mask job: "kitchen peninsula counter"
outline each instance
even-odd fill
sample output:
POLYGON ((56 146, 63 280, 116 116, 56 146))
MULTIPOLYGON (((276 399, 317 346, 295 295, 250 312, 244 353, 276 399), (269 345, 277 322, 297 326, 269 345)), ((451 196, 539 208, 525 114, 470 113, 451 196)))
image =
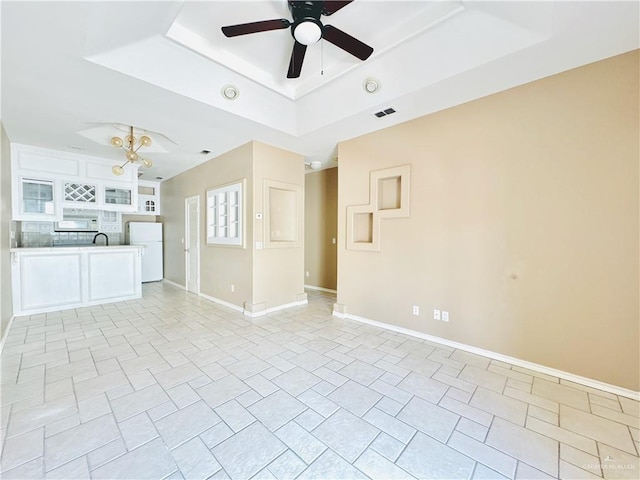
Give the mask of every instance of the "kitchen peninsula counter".
POLYGON ((119 301, 141 298, 142 294, 141 271, 141 258, 144 247, 124 245, 110 246, 68 246, 29 248, 11 248, 13 300, 14 315, 27 315, 90 306, 119 301))

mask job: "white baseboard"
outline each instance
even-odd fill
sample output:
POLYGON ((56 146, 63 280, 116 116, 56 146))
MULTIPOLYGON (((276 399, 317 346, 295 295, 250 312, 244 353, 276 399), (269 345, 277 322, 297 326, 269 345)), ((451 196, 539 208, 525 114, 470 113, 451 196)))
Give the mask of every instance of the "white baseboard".
MULTIPOLYGON (((263 316, 278 311, 297 306, 303 305, 309 302, 306 300, 294 302, 273 307, 257 312, 250 312, 242 307, 220 299, 203 293, 198 293, 197 295, 208 300, 231 309, 242 313, 246 316, 253 318, 263 316)), ((163 281, 175 287, 186 291, 186 287, 166 279, 163 281)))
POLYGON ((337 317, 356 321, 422 339, 479 355, 528 369, 537 372, 556 377, 579 384, 635 400, 640 402, 640 392, 610 384, 531 362, 472 346, 464 344, 386 323, 373 320, 363 317, 345 313, 341 313, 334 310, 333 315, 337 317))
POLYGON ((172 281, 165 278, 163 278, 163 283, 166 283, 182 290, 185 290, 186 292, 186 286, 182 285, 172 281))
POLYGON ((239 312, 244 313, 244 308, 240 306, 231 303, 202 293, 197 294, 206 299, 239 312))
POLYGON ((15 318, 15 315, 12 315, 9 320, 9 321, 0 341, 0 355, 2 354, 5 343, 8 336, 8 334, 12 326, 13 322, 15 318))
POLYGON ((244 314, 252 318, 263 316, 271 313, 293 307, 303 305, 308 303, 308 300, 304 300, 281 305, 274 307, 269 308, 258 312, 250 312, 244 309, 244 314))
POLYGON ((337 290, 334 290, 322 287, 314 286, 305 284, 304 287, 306 289, 315 290, 330 293, 337 294, 337 290))

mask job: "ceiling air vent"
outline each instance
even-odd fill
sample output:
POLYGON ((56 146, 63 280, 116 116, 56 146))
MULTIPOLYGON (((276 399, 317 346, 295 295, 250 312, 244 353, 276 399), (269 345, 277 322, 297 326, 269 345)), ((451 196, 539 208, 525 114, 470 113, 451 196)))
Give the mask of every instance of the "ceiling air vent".
POLYGON ((397 112, 396 111, 395 109, 390 107, 390 108, 385 109, 375 113, 374 114, 376 117, 381 118, 385 116, 390 115, 397 112))

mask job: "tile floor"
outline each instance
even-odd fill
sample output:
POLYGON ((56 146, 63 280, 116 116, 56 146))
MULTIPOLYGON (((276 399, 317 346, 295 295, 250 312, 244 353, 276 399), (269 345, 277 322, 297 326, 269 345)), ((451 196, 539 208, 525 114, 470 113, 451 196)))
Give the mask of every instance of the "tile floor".
POLYGON ((142 300, 15 319, 2 356, 2 478, 205 478, 260 479, 363 478, 392 479, 417 478, 639 478, 639 406, 638 402, 468 353, 331 316, 332 295, 309 291, 310 304, 254 320, 163 283, 146 284, 142 300))

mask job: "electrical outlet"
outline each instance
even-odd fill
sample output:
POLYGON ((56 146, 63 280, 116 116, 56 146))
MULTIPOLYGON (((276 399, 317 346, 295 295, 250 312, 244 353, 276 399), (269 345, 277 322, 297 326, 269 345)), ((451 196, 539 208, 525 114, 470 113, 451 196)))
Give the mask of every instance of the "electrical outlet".
POLYGON ((433 319, 436 320, 441 320, 441 311, 437 309, 434 309, 433 312, 433 319))
POLYGON ((309 277, 310 275, 309 271, 306 271, 305 274, 306 277, 309 277))
POLYGON ((442 321, 447 322, 449 321, 449 312, 447 311, 442 311, 441 313, 442 321))
POLYGON ((412 311, 412 312, 414 316, 418 316, 420 312, 420 310, 419 306, 415 305, 414 304, 412 311))
POLYGON ((232 293, 235 292, 235 285, 233 284, 231 284, 230 288, 232 293))

